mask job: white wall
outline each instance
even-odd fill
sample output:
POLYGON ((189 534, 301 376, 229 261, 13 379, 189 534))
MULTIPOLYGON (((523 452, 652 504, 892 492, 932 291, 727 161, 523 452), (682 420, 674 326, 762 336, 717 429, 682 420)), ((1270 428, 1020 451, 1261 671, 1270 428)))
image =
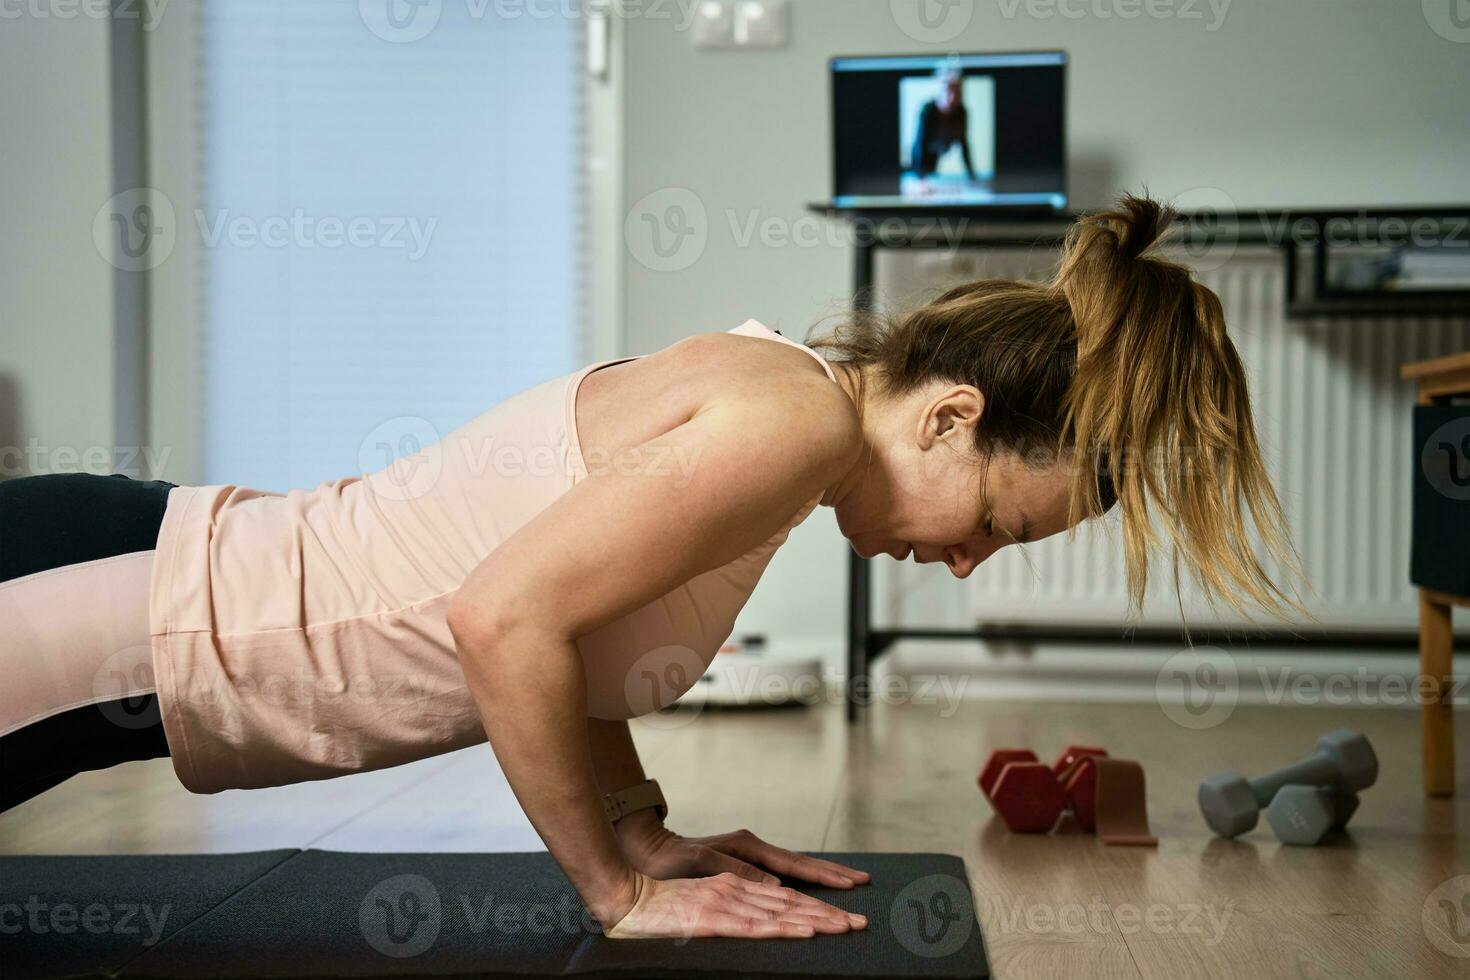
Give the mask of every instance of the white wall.
POLYGON ((108 24, 101 18, 16 16, 0 20, 0 184, 0 210, 5 226, 0 238, 0 447, 18 447, 23 452, 0 448, 0 478, 17 475, 19 470, 77 469, 88 453, 106 453, 104 470, 111 468, 114 437, 113 364, 113 268, 102 258, 91 237, 94 216, 111 195, 111 165, 108 24))
MULTIPOLYGON (((906 0, 794 0, 787 48, 750 52, 696 50, 681 22, 682 4, 642 5, 645 15, 619 19, 615 36, 624 57, 624 213, 662 209, 672 187, 691 190, 707 215, 703 242, 691 237, 697 258, 675 272, 649 268, 646 252, 626 240, 600 242, 608 252, 624 249, 623 335, 629 352, 654 350, 692 332, 733 327, 749 315, 798 338, 822 315, 839 312, 850 285, 850 250, 824 240, 830 227, 815 221, 804 207, 829 195, 827 60, 832 55, 1060 48, 1071 53, 1068 106, 1073 204, 1094 207, 1119 190, 1146 187, 1159 197, 1216 187, 1239 207, 1442 203, 1470 200, 1470 135, 1465 98, 1470 89, 1470 46, 1435 34, 1418 2, 1410 0, 1241 0, 1174 4, 1199 17, 1063 17, 1054 4, 1023 0, 960 0, 951 8, 972 21, 956 38, 932 46, 906 34, 893 16, 906 0), (798 244, 742 243, 738 234, 751 220, 772 222, 798 244), (651 193, 654 209, 638 206, 651 193)), ((845 548, 827 511, 820 509, 782 549, 738 627, 839 649, 844 619, 845 548)), ((1068 11, 1129 9, 1115 0, 1063 0, 1068 11)))

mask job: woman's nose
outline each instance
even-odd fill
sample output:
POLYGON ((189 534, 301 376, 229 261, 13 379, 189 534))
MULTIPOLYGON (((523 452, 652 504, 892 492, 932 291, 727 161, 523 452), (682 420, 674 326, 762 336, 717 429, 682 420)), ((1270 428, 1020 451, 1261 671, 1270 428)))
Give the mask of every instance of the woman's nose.
POLYGON ((953 546, 946 549, 945 560, 952 574, 957 578, 964 579, 970 574, 983 558, 976 555, 968 546, 953 546))

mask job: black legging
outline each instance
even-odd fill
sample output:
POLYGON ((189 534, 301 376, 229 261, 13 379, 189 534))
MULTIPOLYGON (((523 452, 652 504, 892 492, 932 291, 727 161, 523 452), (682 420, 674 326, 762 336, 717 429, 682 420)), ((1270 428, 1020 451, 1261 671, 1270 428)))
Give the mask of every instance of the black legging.
MULTIPOLYGON (((59 474, 0 481, 0 582, 67 565, 154 549, 171 483, 135 481, 121 475, 105 477, 80 474, 59 474)), ((21 803, 80 772, 106 768, 124 762, 169 756, 156 696, 151 694, 79 707, 55 714, 0 737, 0 812, 21 803), (113 721, 119 711, 131 718, 125 726, 113 721)))

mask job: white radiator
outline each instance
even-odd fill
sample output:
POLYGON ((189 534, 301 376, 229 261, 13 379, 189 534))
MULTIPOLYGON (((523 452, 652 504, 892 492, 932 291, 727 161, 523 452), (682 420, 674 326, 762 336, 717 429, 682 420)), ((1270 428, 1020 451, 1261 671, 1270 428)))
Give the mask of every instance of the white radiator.
MULTIPOLYGON (((1470 317, 1443 317, 1286 319, 1283 312, 1284 273, 1278 251, 1243 247, 1221 267, 1201 276, 1221 296, 1231 333, 1249 371, 1257 427, 1312 590, 1306 603, 1325 628, 1403 631, 1417 624, 1416 596, 1408 581, 1413 385, 1398 380, 1399 363, 1470 348, 1470 317)), ((1074 541, 1061 536, 1029 546, 1005 548, 960 583, 941 567, 901 565, 880 557, 875 564, 875 619, 883 625, 968 627, 977 622, 1030 624, 1118 624, 1126 611, 1127 599, 1115 516, 1080 529, 1074 541)), ((993 252, 897 258, 916 267, 886 281, 911 282, 929 289, 973 275, 1044 277, 1053 253, 993 252)), ((1179 625, 1179 612, 1167 563, 1155 566, 1139 625, 1179 625)), ((1242 626, 1247 622, 1224 607, 1213 611, 1186 587, 1182 602, 1191 627, 1242 626)), ((918 290, 893 301, 908 304, 924 297, 918 290)))

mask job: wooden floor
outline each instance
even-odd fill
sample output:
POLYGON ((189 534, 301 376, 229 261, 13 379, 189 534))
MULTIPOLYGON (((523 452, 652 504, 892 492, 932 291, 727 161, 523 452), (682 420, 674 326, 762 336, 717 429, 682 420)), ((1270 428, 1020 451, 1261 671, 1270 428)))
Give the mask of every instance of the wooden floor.
MULTIPOLYGON (((1344 977, 1465 978, 1470 966, 1470 793, 1451 800, 1425 800, 1420 791, 1417 713, 1402 710, 1240 708, 1221 726, 1198 732, 1176 726, 1154 706, 963 703, 948 718, 939 706, 877 705, 859 727, 846 726, 837 707, 661 716, 636 726, 647 768, 663 785, 672 807, 671 826, 690 835, 747 827, 787 847, 836 851, 945 851, 965 856, 996 977, 1212 977, 1344 977), (1157 849, 1106 847, 1089 835, 1011 836, 991 815, 973 782, 984 753, 999 745, 1033 746, 1045 758, 1070 741, 1106 744, 1114 755, 1144 762, 1157 849), (1201 776, 1223 767, 1253 773, 1308 753, 1317 734, 1342 725, 1359 728, 1372 738, 1383 764, 1379 784, 1366 793, 1349 835, 1317 849, 1280 847, 1264 827, 1235 842, 1212 839, 1195 809, 1195 787, 1201 776)), ((0 817, 0 853, 223 852, 286 846, 363 850, 526 850, 540 847, 484 746, 415 765, 313 785, 194 798, 178 787, 165 760, 83 776, 0 817)), ((1461 720, 1459 785, 1470 788, 1470 725, 1461 720)))

